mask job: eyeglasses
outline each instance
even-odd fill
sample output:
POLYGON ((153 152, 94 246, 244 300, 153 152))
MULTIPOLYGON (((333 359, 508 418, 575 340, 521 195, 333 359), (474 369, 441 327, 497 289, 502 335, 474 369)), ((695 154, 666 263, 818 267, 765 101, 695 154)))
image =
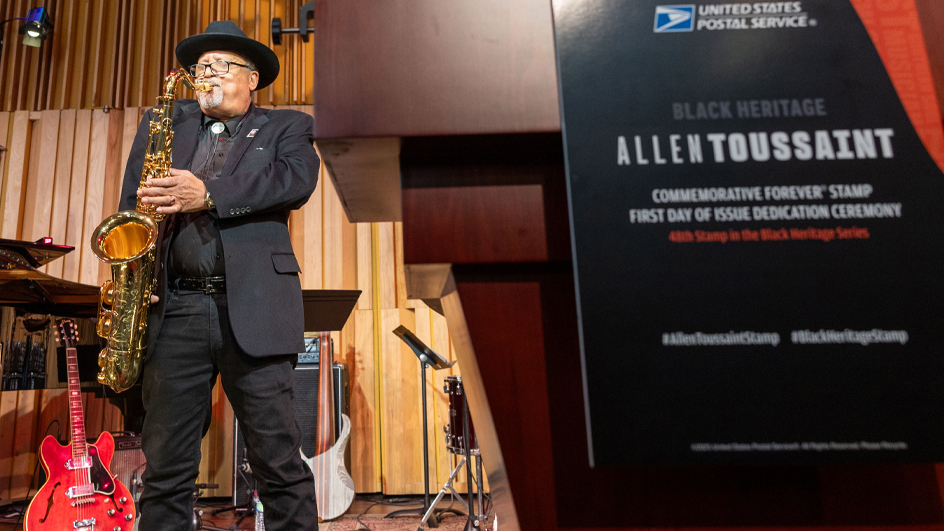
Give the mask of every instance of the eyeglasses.
POLYGON ((207 68, 214 75, 219 75, 228 73, 231 65, 242 67, 252 71, 253 69, 247 65, 229 61, 218 61, 208 64, 197 64, 189 66, 189 70, 192 76, 197 77, 203 77, 207 75, 207 68))

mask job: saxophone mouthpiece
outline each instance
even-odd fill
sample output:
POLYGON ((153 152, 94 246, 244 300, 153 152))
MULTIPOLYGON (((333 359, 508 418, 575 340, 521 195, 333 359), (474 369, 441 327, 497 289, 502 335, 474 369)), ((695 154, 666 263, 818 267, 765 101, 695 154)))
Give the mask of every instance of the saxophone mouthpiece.
POLYGON ((208 92, 213 89, 213 85, 209 83, 202 81, 194 81, 194 90, 202 92, 208 92))

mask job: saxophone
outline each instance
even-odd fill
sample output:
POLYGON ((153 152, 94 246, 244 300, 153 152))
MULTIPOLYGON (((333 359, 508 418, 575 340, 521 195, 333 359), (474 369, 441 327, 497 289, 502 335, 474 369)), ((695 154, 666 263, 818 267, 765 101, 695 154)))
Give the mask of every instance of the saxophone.
MULTIPOLYGON (((135 210, 123 211, 104 219, 92 234, 91 245, 92 252, 103 262, 111 266, 112 279, 105 281, 101 288, 97 332, 108 343, 99 355, 98 362, 101 369, 97 380, 118 392, 131 388, 139 376, 147 344, 147 319, 151 293, 158 283, 154 275, 158 224, 164 216, 156 212, 155 205, 146 205, 138 198, 135 210)), ((173 132, 171 128, 177 86, 180 81, 193 90, 208 91, 212 89, 211 85, 195 79, 182 68, 170 72, 164 81, 164 90, 152 115, 139 187, 146 187, 146 180, 167 177, 171 166, 173 132)))

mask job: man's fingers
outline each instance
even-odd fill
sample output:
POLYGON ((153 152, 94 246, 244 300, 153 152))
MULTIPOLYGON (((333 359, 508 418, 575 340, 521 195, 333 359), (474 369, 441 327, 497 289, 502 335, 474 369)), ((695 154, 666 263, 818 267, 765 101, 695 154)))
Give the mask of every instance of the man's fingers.
POLYGON ((158 296, 152 294, 150 297, 150 304, 155 304, 159 302, 159 300, 160 300, 158 296))
POLYGON ((197 177, 192 173, 188 170, 180 169, 173 169, 173 168, 169 170, 169 174, 174 178, 179 178, 177 179, 184 180, 180 178, 187 178, 187 177, 196 179, 197 177))
POLYGON ((142 203, 160 206, 168 206, 173 205, 178 203, 177 197, 170 195, 159 195, 157 196, 142 196, 142 203))
POLYGON ((182 203, 172 196, 167 196, 159 200, 152 200, 147 202, 159 205, 156 211, 160 214, 172 214, 180 212, 182 209, 182 203))
MULTIPOLYGON (((183 181, 182 177, 176 176, 172 173, 170 177, 161 178, 157 179, 148 179, 145 183, 147 187, 154 188, 167 188, 179 185, 183 181)), ((149 188, 144 188, 145 191, 149 188)))

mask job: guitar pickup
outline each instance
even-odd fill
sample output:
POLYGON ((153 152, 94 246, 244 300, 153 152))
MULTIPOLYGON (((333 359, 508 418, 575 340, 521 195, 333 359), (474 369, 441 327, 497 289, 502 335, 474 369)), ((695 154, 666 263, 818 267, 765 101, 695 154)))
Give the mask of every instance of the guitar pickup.
POLYGON ((70 459, 65 462, 65 466, 68 470, 72 470, 87 469, 91 468, 91 456, 86 456, 82 457, 70 459))
POLYGON ((94 494, 93 486, 91 483, 86 485, 74 486, 67 489, 66 492, 66 496, 70 498, 82 497, 86 496, 90 496, 94 494))
POLYGON ((77 521, 74 522, 74 529, 77 531, 93 531, 96 523, 95 517, 83 520, 77 521))

